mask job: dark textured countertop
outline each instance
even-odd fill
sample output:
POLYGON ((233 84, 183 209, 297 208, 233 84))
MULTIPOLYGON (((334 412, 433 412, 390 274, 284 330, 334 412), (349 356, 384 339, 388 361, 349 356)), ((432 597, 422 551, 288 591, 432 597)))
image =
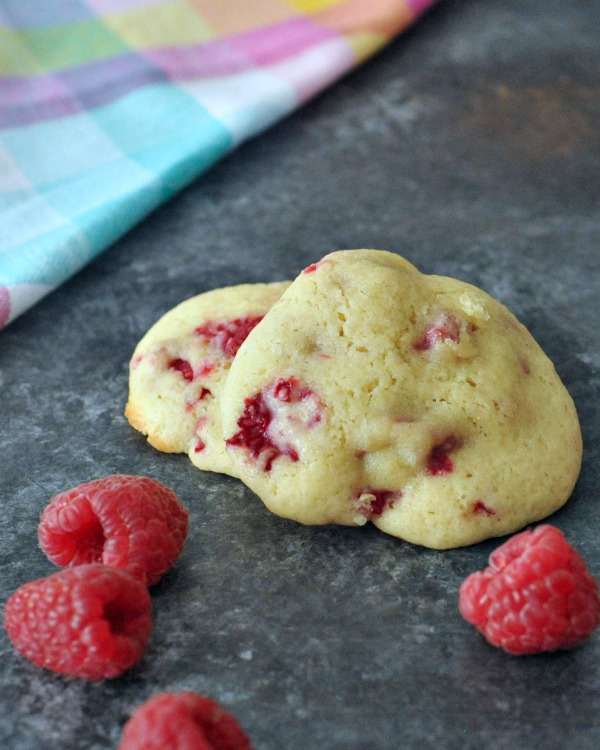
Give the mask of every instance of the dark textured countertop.
POLYGON ((54 493, 95 477, 120 472, 150 475, 175 489, 192 513, 189 540, 177 566, 152 592, 156 620, 145 660, 123 678, 98 684, 67 680, 35 668, 14 652, 3 631, 0 635, 0 746, 5 750, 107 750, 116 747, 124 719, 136 705, 156 691, 190 689, 214 696, 238 717, 258 750, 539 749, 600 747, 600 632, 574 651, 520 659, 491 648, 457 612, 457 588, 468 573, 483 566, 497 540, 446 553, 418 548, 369 528, 303 527, 270 514, 250 491, 229 477, 198 472, 186 457, 158 454, 123 419, 129 358, 137 340, 162 313, 185 298, 220 285, 288 279, 327 252, 340 248, 377 247, 401 253, 426 272, 456 276, 482 287, 514 310, 547 352, 573 396, 581 418, 585 448, 582 473, 571 501, 551 519, 574 542, 599 578, 600 346, 598 331, 600 284, 600 5, 589 1, 445 0, 379 56, 281 124, 236 151, 70 281, 0 333, 1 544, 2 602, 19 584, 54 571, 36 545, 37 516, 54 493))

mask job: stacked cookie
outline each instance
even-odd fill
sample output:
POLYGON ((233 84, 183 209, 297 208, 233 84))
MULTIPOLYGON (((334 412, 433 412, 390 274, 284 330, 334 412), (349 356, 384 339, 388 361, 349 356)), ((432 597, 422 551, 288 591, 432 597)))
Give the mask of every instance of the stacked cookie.
POLYGON ((169 311, 138 343, 131 362, 127 418, 158 450, 187 452, 197 468, 228 473, 241 479, 274 513, 307 524, 364 525, 368 520, 387 533, 432 548, 451 548, 510 533, 561 508, 571 494, 581 466, 581 433, 574 404, 551 363, 523 325, 500 303, 481 290, 452 278, 424 275, 399 255, 377 250, 336 251, 304 270, 293 283, 243 285, 204 293, 169 311))
POLYGON ((133 427, 147 436, 151 445, 164 452, 185 452, 199 469, 234 474, 222 437, 220 410, 221 391, 231 364, 241 344, 287 287, 287 282, 267 284, 248 284, 213 290, 184 301, 168 312, 150 329, 137 345, 130 363, 129 399, 124 413, 133 427))

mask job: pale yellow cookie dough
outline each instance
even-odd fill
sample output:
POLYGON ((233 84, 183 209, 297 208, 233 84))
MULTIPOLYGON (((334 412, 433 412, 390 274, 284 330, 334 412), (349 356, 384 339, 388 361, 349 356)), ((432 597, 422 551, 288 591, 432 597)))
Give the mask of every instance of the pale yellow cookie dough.
POLYGON ((307 524, 361 525, 370 521, 389 534, 432 548, 451 548, 510 533, 559 509, 570 496, 580 469, 582 445, 579 423, 573 402, 544 352, 508 309, 481 290, 456 279, 425 275, 396 254, 371 249, 334 252, 301 273, 241 346, 221 392, 222 430, 236 473, 274 513, 307 524))
POLYGON ((289 281, 267 284, 247 284, 213 290, 188 299, 167 312, 145 335, 136 347, 130 363, 129 394, 125 415, 133 427, 147 436, 150 443, 159 450, 167 452, 185 452, 197 468, 231 474, 232 467, 224 447, 221 433, 219 403, 221 388, 237 349, 246 334, 262 317, 288 286, 289 281))

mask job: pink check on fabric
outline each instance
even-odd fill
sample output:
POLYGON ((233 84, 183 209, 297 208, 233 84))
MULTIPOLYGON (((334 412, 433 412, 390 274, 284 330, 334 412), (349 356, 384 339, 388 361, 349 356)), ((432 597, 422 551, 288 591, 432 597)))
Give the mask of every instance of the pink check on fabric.
POLYGON ((2 0, 0 7, 0 328, 70 277, 142 219, 238 145, 278 121, 380 49, 421 15, 436 0, 57 0, 33 3, 20 0, 2 0))

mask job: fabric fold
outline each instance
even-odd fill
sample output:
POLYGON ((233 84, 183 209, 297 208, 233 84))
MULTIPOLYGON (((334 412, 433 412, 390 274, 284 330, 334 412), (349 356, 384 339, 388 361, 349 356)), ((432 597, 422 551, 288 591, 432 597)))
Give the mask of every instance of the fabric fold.
POLYGON ((234 0, 178 0, 62 0, 53 4, 6 1, 0 8, 0 327, 4 326, 83 267, 137 223, 241 143, 270 127, 375 53, 420 16, 436 0, 234 0))

